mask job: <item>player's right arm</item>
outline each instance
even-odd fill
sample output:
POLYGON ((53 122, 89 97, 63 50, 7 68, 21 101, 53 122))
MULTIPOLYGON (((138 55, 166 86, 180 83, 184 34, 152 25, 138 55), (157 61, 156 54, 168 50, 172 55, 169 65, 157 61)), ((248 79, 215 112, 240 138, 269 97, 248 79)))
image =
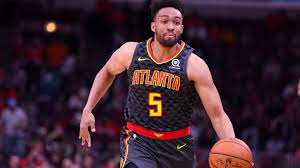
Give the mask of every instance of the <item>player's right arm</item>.
POLYGON ((90 148, 91 145, 91 140, 90 135, 88 131, 88 127, 91 127, 92 132, 96 132, 95 125, 95 118, 92 111, 96 105, 111 85, 116 75, 122 72, 129 67, 137 44, 136 42, 128 42, 123 45, 117 50, 116 50, 108 61, 104 66, 97 74, 95 78, 86 104, 83 110, 80 125, 79 139, 82 138, 82 145, 85 145, 85 140, 90 148))

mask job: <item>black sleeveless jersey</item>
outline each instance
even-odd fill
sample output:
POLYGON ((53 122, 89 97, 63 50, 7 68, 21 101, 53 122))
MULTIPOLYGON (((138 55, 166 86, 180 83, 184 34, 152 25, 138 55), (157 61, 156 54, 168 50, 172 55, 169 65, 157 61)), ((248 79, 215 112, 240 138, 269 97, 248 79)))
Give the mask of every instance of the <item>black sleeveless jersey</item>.
POLYGON ((191 116, 197 95, 193 82, 188 80, 187 77, 186 67, 188 58, 194 49, 189 46, 182 41, 180 46, 176 53, 168 59, 162 62, 157 61, 152 53, 150 45, 152 38, 148 39, 150 40, 138 43, 130 66, 128 70, 129 82, 128 100, 125 109, 125 119, 130 122, 137 124, 147 129, 148 129, 160 132, 168 132, 183 129, 190 126, 191 122, 191 116))

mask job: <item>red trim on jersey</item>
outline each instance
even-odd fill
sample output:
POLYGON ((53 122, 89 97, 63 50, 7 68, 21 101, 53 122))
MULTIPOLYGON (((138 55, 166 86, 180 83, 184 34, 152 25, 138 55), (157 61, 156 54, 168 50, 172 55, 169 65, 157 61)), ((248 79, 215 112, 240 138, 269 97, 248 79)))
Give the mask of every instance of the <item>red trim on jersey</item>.
POLYGON ((162 140, 174 139, 182 137, 187 135, 190 134, 190 127, 189 127, 179 130, 171 132, 159 132, 151 130, 149 130, 138 125, 130 122, 127 122, 127 128, 132 131, 142 135, 149 138, 156 139, 164 139, 162 140))
POLYGON ((152 37, 149 39, 148 40, 146 44, 147 51, 150 57, 154 62, 158 64, 162 64, 167 62, 175 58, 180 54, 183 49, 185 45, 185 42, 181 41, 181 44, 177 51, 171 56, 165 60, 161 61, 158 61, 154 56, 152 52, 151 45, 152 37))

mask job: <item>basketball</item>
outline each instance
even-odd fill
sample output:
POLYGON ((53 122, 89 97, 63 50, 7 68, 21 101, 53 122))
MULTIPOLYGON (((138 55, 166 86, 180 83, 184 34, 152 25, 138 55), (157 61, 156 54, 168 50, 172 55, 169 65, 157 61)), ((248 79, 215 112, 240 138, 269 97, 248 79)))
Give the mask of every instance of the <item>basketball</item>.
POLYGON ((253 160, 251 151, 247 144, 241 140, 236 138, 225 138, 220 140, 216 143, 214 145, 210 151, 209 156, 209 162, 210 168, 228 168, 232 167, 245 168, 250 168, 253 160))

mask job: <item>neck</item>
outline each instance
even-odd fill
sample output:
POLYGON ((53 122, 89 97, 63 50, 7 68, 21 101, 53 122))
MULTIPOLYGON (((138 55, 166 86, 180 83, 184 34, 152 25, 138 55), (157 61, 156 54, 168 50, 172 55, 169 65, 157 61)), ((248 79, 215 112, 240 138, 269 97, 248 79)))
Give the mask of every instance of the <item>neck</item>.
POLYGON ((180 45, 176 43, 176 44, 171 47, 167 47, 163 46, 155 39, 154 40, 151 44, 151 48, 153 55, 158 61, 162 61, 167 59, 173 55, 177 50, 179 46, 180 45))

